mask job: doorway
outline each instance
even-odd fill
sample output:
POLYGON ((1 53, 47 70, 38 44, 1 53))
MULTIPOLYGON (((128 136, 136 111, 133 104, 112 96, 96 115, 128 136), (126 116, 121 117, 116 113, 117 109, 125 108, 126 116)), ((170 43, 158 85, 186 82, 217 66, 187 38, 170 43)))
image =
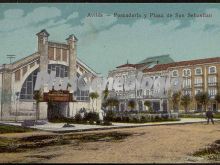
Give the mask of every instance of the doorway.
POLYGON ((51 102, 49 106, 48 104, 48 109, 47 113, 48 117, 48 120, 59 119, 59 118, 68 117, 69 113, 68 104, 68 102, 53 102, 52 104, 51 102))

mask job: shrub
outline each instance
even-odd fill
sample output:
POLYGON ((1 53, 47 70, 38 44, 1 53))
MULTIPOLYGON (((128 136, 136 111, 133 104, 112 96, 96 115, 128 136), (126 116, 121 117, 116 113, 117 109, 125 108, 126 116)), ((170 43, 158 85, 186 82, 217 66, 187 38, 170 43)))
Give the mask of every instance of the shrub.
POLYGON ((155 116, 155 119, 153 120, 158 121, 162 119, 158 116, 155 116))
POLYGON ((125 116, 123 116, 122 119, 123 122, 129 122, 130 121, 129 117, 125 116))
POLYGON ((77 113, 74 118, 76 122, 76 123, 80 123, 82 121, 82 117, 80 113, 77 113))
POLYGON ((101 124, 101 120, 97 120, 96 123, 98 125, 100 125, 101 124))
POLYGON ((89 120, 95 121, 99 120, 99 114, 95 112, 88 112, 90 113, 85 113, 83 119, 85 121, 91 121, 89 120))
POLYGON ((135 117, 133 117, 132 120, 132 122, 136 123, 140 122, 138 121, 140 120, 135 117))
POLYGON ((113 121, 115 117, 115 113, 113 111, 109 110, 108 112, 107 110, 105 117, 104 115, 104 120, 107 121, 113 121))
POLYGON ((93 120, 89 120, 89 124, 93 125, 94 123, 94 121, 93 120))
POLYGON ((102 125, 107 125, 108 126, 113 124, 109 121, 105 120, 102 125))
POLYGON ((116 117, 115 120, 115 122, 121 122, 122 121, 121 117, 116 117))
POLYGON ((144 123, 144 122, 148 121, 147 120, 145 116, 141 116, 140 122, 144 123))
POLYGON ((162 117, 164 119, 168 119, 169 118, 168 114, 163 114, 162 117))

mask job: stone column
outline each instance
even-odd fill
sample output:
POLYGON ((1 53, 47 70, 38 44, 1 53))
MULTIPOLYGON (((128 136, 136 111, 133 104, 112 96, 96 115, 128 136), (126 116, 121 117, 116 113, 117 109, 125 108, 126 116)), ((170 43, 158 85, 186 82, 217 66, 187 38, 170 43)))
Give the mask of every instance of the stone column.
MULTIPOLYGON (((39 66, 40 72, 48 72, 48 62, 49 64, 48 57, 48 41, 49 33, 44 29, 35 35, 39 36, 38 37, 38 51, 40 55, 40 61, 39 66)), ((47 114, 48 106, 46 102, 40 102, 39 105, 39 119, 43 120, 47 119, 47 114)), ((40 91, 44 92, 48 92, 45 87, 46 87, 45 84, 41 87, 41 89, 40 91)))
POLYGON ((2 87, 1 102, 2 106, 1 104, 1 120, 10 120, 10 114, 12 111, 12 107, 11 103, 12 99, 12 86, 11 88, 12 80, 12 73, 10 69, 10 64, 8 65, 5 64, 3 65, 4 67, 2 75, 2 87))
POLYGON ((66 39, 69 46, 69 68, 68 75, 69 79, 71 77, 75 77, 77 72, 76 64, 77 50, 76 44, 78 40, 74 35, 71 35, 66 39))

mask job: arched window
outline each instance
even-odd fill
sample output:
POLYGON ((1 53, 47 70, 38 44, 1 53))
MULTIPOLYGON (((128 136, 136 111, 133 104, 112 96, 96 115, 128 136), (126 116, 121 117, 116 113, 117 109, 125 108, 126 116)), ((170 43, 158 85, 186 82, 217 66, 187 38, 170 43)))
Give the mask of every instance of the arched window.
POLYGON ((39 71, 39 69, 37 69, 31 73, 26 79, 22 86, 20 94, 20 99, 24 99, 31 100, 33 99, 33 93, 36 80, 37 76, 37 74, 39 71))
MULTIPOLYGON (((29 75, 26 79, 22 86, 20 94, 20 99, 23 100, 33 100, 33 96, 35 84, 37 76, 38 71, 39 73, 39 68, 38 68, 29 75)), ((48 67, 48 73, 50 73, 52 71, 56 71, 56 77, 62 77, 60 78, 67 77, 68 73, 68 67, 64 65, 58 64, 49 64, 48 67)), ((89 91, 81 91, 78 89, 75 93, 74 91, 74 95, 78 101, 88 101, 89 99, 89 91)), ((77 73, 77 77, 81 76, 79 75, 81 74, 77 73)))
POLYGON ((172 77, 177 77, 178 75, 178 70, 173 70, 172 73, 172 77))
POLYGON ((216 66, 213 66, 209 67, 209 74, 217 73, 216 72, 216 66))

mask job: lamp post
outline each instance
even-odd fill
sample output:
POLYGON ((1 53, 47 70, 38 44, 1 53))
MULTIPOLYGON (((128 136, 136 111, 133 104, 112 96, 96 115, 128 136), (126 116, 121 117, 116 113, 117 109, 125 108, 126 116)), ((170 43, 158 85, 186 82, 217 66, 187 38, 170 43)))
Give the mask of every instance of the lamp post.
POLYGON ((16 118, 15 119, 17 123, 17 105, 19 101, 19 98, 20 92, 16 92, 16 118))

